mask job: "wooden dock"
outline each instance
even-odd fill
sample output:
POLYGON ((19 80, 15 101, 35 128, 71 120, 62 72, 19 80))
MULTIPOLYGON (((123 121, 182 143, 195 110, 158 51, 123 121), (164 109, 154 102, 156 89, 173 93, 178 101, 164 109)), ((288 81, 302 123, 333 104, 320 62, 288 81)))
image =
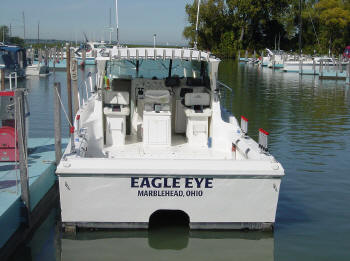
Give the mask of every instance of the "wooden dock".
POLYGON ((58 196, 55 171, 56 167, 55 160, 55 143, 53 138, 32 138, 27 141, 29 146, 28 161, 29 193, 30 195, 30 222, 28 222, 28 216, 26 208, 21 197, 20 171, 14 162, 0 162, 0 226, 1 230, 0 237, 0 260, 6 260, 15 250, 17 246, 27 239, 34 229, 39 225, 41 220, 45 217, 57 200, 58 196))

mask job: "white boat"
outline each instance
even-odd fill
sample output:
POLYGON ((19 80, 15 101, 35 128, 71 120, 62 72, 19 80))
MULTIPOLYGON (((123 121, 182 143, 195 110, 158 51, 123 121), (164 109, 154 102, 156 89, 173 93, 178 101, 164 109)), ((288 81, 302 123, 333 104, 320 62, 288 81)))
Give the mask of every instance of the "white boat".
POLYGON ((259 62, 258 62, 260 66, 271 68, 283 68, 283 60, 284 60, 286 55, 283 51, 277 50, 275 50, 273 51, 267 48, 266 47, 267 54, 266 56, 262 56, 259 58, 259 62))
POLYGON ((78 48, 75 51, 75 57, 79 60, 77 61, 82 62, 82 58, 83 54, 82 51, 85 47, 86 52, 85 55, 85 64, 89 65, 93 65, 96 64, 95 57, 103 56, 108 57, 110 52, 114 46, 110 44, 106 44, 104 41, 98 42, 92 42, 90 41, 83 44, 78 48))
MULTIPOLYGON (((190 229, 267 229, 273 227, 278 200, 281 179, 284 175, 284 170, 280 163, 267 151, 267 145, 265 141, 259 144, 243 133, 247 129, 245 120, 241 129, 235 117, 231 116, 227 122, 222 119, 220 96, 220 86, 217 80, 219 60, 205 52, 187 49, 153 48, 122 48, 114 47, 110 57, 97 57, 98 81, 97 90, 80 108, 75 118, 73 140, 67 147, 57 169, 59 184, 62 222, 64 226, 130 228, 147 228, 153 215, 165 211, 181 211, 188 217, 190 229)), ((261 130, 260 137, 265 138, 266 131, 261 130)))
MULTIPOLYGON (((324 67, 325 71, 328 67, 333 67, 338 66, 339 62, 333 58, 325 56, 326 57, 302 57, 301 59, 295 60, 286 60, 284 63, 283 71, 288 72, 300 72, 302 68, 303 72, 304 74, 304 72, 312 74, 318 74, 321 64, 321 62, 324 67)), ((341 61, 341 66, 345 66, 349 63, 347 62, 341 61)))
POLYGON ((36 64, 32 64, 27 66, 25 70, 26 77, 27 76, 48 76, 50 74, 49 69, 50 68, 43 63, 38 63, 36 64))

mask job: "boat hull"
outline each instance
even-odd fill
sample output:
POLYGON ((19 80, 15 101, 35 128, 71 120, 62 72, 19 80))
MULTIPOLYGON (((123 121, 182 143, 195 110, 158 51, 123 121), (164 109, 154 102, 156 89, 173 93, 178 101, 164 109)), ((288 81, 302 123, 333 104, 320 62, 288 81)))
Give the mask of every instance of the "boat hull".
POLYGON ((274 225, 281 178, 266 175, 262 176, 233 175, 219 176, 215 175, 211 176, 159 175, 155 176, 131 175, 73 175, 59 175, 59 181, 62 221, 64 225, 83 227, 121 228, 147 228, 152 214, 160 210, 180 210, 188 215, 190 229, 271 229, 274 225))

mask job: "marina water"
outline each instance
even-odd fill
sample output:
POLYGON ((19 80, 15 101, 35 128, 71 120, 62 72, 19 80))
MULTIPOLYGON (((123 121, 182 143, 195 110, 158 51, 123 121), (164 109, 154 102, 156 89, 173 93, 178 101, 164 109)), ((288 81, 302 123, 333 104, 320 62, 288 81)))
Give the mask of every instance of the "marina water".
MULTIPOLYGON (((235 61, 227 60, 220 64, 219 79, 234 89, 232 113, 238 118, 242 115, 249 119, 249 135, 257 140, 259 127, 270 131, 270 150, 282 164, 286 172, 282 182, 274 232, 216 231, 189 231, 186 227, 170 226, 153 229, 149 231, 89 231, 79 232, 75 235, 60 234, 59 225, 59 209, 55 208, 34 234, 32 240, 18 251, 14 260, 178 260, 344 260, 350 260, 350 138, 350 91, 345 81, 321 80, 313 76, 301 76, 251 65, 239 64, 235 61)), ((62 90, 62 101, 66 105, 66 79, 65 72, 57 72, 48 78, 30 78, 19 84, 28 88, 31 112, 30 129, 30 137, 53 137, 53 81, 61 82, 62 90)), ((63 134, 68 135, 68 123, 63 119, 63 134)), ((87 67, 85 72, 81 72, 79 86, 89 70, 95 70, 87 67)))

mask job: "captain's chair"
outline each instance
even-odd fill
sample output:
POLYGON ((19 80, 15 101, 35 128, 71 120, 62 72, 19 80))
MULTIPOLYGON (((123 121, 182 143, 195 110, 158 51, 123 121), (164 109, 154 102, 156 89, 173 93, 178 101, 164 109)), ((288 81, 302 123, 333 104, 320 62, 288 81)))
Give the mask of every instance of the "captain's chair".
POLYGON ((105 91, 104 112, 106 119, 106 142, 108 146, 112 146, 114 147, 126 144, 125 143, 126 127, 126 116, 130 115, 129 100, 129 92, 125 92, 105 91))
POLYGON ((185 107, 186 105, 185 113, 187 120, 186 136, 188 140, 188 143, 194 146, 198 146, 202 147, 207 146, 208 136, 208 118, 211 116, 212 112, 210 108, 210 93, 185 93, 185 107))

